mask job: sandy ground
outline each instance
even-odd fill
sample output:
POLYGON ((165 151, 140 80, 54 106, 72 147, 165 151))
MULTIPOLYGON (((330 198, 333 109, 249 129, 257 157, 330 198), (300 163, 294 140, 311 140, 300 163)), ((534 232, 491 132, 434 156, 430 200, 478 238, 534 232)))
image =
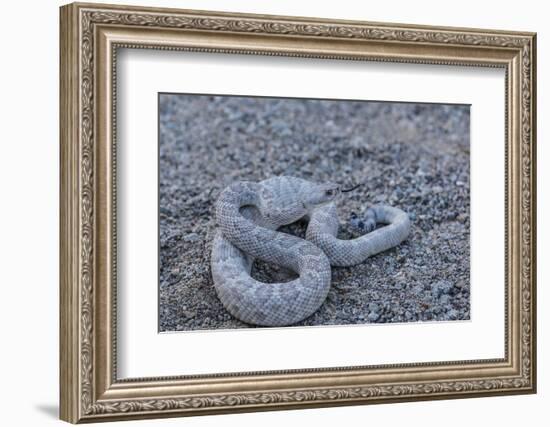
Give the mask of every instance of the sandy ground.
MULTIPOLYGON (((229 97, 166 94, 160 96, 160 331, 245 328, 250 326, 232 317, 223 307, 216 296, 209 269, 210 247, 215 228, 213 208, 217 196, 224 187, 237 180, 257 181, 276 175, 293 175, 321 182, 330 181, 349 186, 363 181, 365 185, 341 198, 338 204, 341 238, 355 237, 361 233, 351 216, 361 216, 367 203, 387 203, 409 212, 413 229, 408 240, 395 248, 375 256, 357 266, 333 269, 332 285, 327 300, 316 313, 298 325, 321 325, 452 320, 468 320, 470 315, 470 253, 469 106, 229 97)), ((257 261, 252 276, 265 281, 277 281, 278 269, 257 261)), ((305 224, 295 224, 285 231, 304 235, 305 224)))

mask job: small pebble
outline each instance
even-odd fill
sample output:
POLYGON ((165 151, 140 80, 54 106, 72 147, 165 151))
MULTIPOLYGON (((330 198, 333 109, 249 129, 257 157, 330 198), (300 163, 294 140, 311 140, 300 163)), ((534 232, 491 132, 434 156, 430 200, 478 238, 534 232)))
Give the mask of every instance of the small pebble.
POLYGON ((200 241, 200 236, 198 234, 194 233, 190 233, 190 234, 185 235, 184 240, 187 242, 197 242, 199 239, 200 241))

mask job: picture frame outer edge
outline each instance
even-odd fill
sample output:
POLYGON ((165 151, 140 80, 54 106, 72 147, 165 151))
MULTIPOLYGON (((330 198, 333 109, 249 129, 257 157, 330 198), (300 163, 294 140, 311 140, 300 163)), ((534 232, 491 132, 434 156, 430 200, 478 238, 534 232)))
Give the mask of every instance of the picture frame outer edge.
POLYGON ((79 200, 78 177, 79 160, 78 145, 78 105, 79 84, 78 77, 78 29, 77 8, 75 3, 59 7, 59 24, 60 28, 59 39, 60 58, 59 67, 59 95, 60 109, 59 124, 60 146, 60 199, 59 248, 60 261, 59 270, 60 274, 59 291, 60 314, 59 323, 59 386, 60 405, 59 410, 59 419, 76 424, 80 419, 79 410, 79 367, 80 363, 79 338, 79 267, 79 235, 78 206, 79 200))

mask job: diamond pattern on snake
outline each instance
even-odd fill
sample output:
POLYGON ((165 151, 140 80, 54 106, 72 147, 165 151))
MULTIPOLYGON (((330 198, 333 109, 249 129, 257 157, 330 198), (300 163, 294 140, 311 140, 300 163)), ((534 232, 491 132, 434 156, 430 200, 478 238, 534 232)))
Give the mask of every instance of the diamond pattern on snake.
POLYGON ((339 222, 335 201, 342 193, 352 190, 343 190, 335 183, 317 183, 290 176, 279 176, 264 180, 259 183, 242 181, 234 183, 225 188, 217 199, 215 213, 218 228, 212 245, 211 266, 213 280, 217 295, 224 306, 233 316, 249 324, 265 326, 284 326, 294 324, 312 315, 325 301, 331 284, 331 266, 351 266, 364 262, 367 258, 396 246, 408 237, 410 230, 410 221, 408 215, 400 209, 386 205, 375 205, 367 210, 367 228, 374 230, 354 239, 344 240, 337 238, 339 222), (256 258, 294 271, 299 276, 293 281, 281 283, 265 283, 254 279, 251 275, 252 264, 256 258), (276 230, 280 227, 293 223, 301 219, 309 220, 305 240, 276 230), (376 224, 386 225, 375 229, 376 224))

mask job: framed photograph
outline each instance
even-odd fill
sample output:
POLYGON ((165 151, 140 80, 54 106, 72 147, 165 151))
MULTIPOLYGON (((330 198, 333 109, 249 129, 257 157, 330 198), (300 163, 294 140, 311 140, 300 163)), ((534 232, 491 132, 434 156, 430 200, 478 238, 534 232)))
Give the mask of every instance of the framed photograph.
POLYGON ((528 393, 536 391, 536 163, 535 128, 536 38, 534 33, 405 25, 76 3, 61 7, 60 120, 61 148, 61 216, 60 351, 61 419, 74 423, 84 422, 528 393))

